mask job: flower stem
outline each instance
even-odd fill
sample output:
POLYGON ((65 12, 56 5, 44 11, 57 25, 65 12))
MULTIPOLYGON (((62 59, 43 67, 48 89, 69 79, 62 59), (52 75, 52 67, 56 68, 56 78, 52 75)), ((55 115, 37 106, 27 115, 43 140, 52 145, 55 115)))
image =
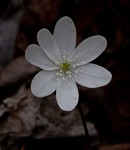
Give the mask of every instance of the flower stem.
POLYGON ((85 133, 85 137, 87 146, 87 150, 91 150, 90 139, 90 138, 88 130, 86 123, 85 117, 81 106, 79 102, 78 104, 78 108, 82 121, 85 133))

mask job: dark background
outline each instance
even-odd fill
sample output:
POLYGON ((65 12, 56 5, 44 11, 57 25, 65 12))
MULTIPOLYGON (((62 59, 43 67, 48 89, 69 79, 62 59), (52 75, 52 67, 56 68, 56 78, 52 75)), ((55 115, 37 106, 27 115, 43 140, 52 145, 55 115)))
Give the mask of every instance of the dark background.
POLYGON ((85 141, 84 136, 84 130, 80 131, 82 124, 79 115, 77 118, 78 112, 77 108, 72 112, 64 112, 60 110, 56 103, 54 94, 42 101, 31 95, 30 88, 30 84, 33 77, 39 70, 39 69, 31 65, 25 60, 24 56, 26 48, 29 44, 37 43, 36 36, 38 31, 42 28, 48 28, 52 33, 57 20, 63 16, 67 16, 71 17, 75 24, 77 31, 77 44, 87 37, 98 34, 103 35, 108 40, 108 45, 104 53, 93 62, 108 69, 113 75, 112 81, 105 87, 94 89, 79 87, 80 97, 81 102, 86 115, 86 120, 93 125, 92 130, 94 130, 92 145, 100 145, 100 150, 105 150, 109 149, 108 145, 112 146, 110 150, 125 150, 130 149, 130 95, 130 65, 129 67, 130 60, 129 56, 130 46, 130 4, 129 0, 49 0, 5 0, 0 2, 0 141, 2 149, 17 150, 22 148, 26 150, 53 148, 60 149, 83 149, 85 141), (116 145, 114 148, 112 144, 116 145))

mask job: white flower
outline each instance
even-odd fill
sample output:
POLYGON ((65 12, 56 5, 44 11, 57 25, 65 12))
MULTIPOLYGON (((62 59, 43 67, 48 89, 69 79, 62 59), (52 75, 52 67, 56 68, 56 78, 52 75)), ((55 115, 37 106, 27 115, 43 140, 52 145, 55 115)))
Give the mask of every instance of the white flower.
POLYGON ((103 67, 90 63, 90 62, 98 57, 105 49, 107 45, 106 39, 102 36, 98 35, 89 37, 83 41, 76 47, 76 29, 74 24, 71 18, 65 16, 60 19, 56 24, 53 35, 45 28, 40 30, 37 35, 37 38, 39 45, 33 44, 29 45, 26 50, 25 56, 28 61, 32 64, 39 67, 43 70, 38 73, 33 79, 31 85, 31 90, 34 95, 38 97, 43 97, 47 96, 51 94, 56 90, 56 99, 59 106, 62 110, 68 111, 73 110, 76 106, 78 102, 79 96, 78 89, 76 83, 89 88, 95 88, 103 86, 109 83, 112 77, 111 73, 103 67))

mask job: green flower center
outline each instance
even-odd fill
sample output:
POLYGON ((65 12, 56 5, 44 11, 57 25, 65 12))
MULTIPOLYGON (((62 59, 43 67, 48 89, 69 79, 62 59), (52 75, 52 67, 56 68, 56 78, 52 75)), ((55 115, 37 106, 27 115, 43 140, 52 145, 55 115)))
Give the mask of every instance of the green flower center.
POLYGON ((63 64, 62 62, 61 69, 63 72, 66 72, 70 70, 70 63, 66 62, 65 62, 63 64))

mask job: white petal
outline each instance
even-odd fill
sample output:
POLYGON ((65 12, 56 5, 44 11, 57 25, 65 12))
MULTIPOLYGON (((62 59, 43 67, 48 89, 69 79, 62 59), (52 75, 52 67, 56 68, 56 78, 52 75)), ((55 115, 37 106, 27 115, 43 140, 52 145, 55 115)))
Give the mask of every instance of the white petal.
POLYGON ((95 88, 104 86, 108 84, 111 80, 112 76, 110 72, 104 68, 100 66, 90 63, 89 64, 82 66, 78 67, 77 70, 78 72, 76 77, 75 75, 75 81, 79 84, 86 87, 91 88, 95 88))
POLYGON ((53 93, 56 89, 56 83, 57 85, 56 76, 56 72, 54 71, 45 71, 43 70, 41 71, 37 74, 35 76, 32 81, 31 85, 31 89, 33 94, 38 97, 44 97, 49 95, 53 93))
POLYGON ((39 48, 41 47, 35 44, 32 44, 28 46, 25 53, 25 57, 28 61, 29 62, 34 65, 40 67, 42 69, 49 70, 53 70, 55 69, 55 65, 54 62, 53 62, 48 58, 44 52, 41 48, 39 48))
POLYGON ((107 41, 106 40, 103 36, 97 35, 96 36, 92 36, 86 39, 79 44, 76 49, 72 57, 73 57, 74 60, 76 57, 77 61, 76 62, 77 66, 78 66, 89 63, 91 61, 97 58, 105 49, 107 45, 107 41))
POLYGON ((75 49, 76 45, 76 29, 74 24, 71 18, 70 18, 66 16, 64 17, 61 18, 61 20, 60 18, 56 24, 54 31, 54 36, 63 54, 64 51, 66 51, 70 53, 75 49))
POLYGON ((68 83, 68 80, 60 79, 59 79, 56 91, 56 97, 58 104, 61 109, 65 111, 69 111, 73 110, 76 106, 78 102, 79 96, 77 87, 76 83, 71 79, 68 83))
POLYGON ((37 35, 37 39, 39 44, 46 54, 52 61, 57 62, 61 61, 62 59, 61 60, 61 55, 60 50, 55 39, 51 33, 50 34, 49 30, 45 29, 41 29, 38 33, 37 35))

